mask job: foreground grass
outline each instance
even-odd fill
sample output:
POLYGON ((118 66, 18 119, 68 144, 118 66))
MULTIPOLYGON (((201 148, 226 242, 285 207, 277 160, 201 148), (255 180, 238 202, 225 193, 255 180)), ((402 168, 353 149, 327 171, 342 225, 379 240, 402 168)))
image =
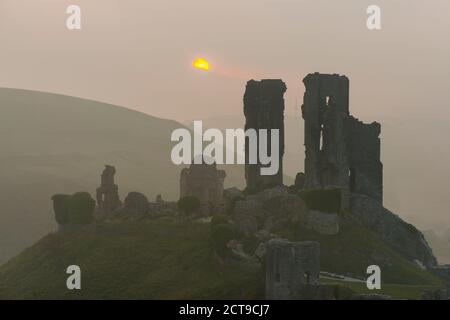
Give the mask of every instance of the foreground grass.
POLYGON ((228 264, 222 267, 214 257, 209 238, 209 225, 192 223, 188 225, 166 221, 150 221, 143 223, 110 226, 99 232, 83 232, 73 235, 49 235, 0 268, 0 298, 17 299, 200 299, 256 299, 263 298, 263 280, 259 271, 238 263, 228 264), (66 267, 74 264, 80 266, 82 271, 82 290, 70 291, 66 289, 66 267))
MULTIPOLYGON (((50 234, 0 268, 0 299, 264 299, 264 277, 262 269, 241 262, 231 261, 221 264, 214 254, 210 238, 210 225, 206 223, 183 223, 164 218, 136 223, 119 223, 100 226, 95 230, 87 230, 69 234, 50 234), (70 291, 66 289, 66 268, 70 265, 79 265, 82 271, 82 290, 70 291)), ((385 261, 382 270, 383 290, 375 293, 384 293, 398 299, 419 299, 423 290, 437 288, 441 284, 438 279, 407 261, 381 243, 375 236, 358 227, 345 227, 338 236, 320 236, 294 227, 284 231, 283 235, 293 240, 317 240, 321 242, 321 260, 323 270, 338 273, 349 273, 365 275, 365 269, 368 265, 385 261)), ((347 287, 358 293, 374 293, 367 290, 364 283, 353 283, 324 279, 324 284, 336 284, 347 287)), ((248 247, 256 245, 249 242, 248 247)))
POLYGON ((438 285, 435 286, 431 285, 415 285, 393 284, 382 284, 381 289, 379 290, 369 290, 365 283, 357 282, 351 282, 321 278, 321 283, 325 284, 334 285, 338 285, 349 288, 353 291, 360 294, 379 294, 391 296, 394 299, 400 299, 417 300, 421 299, 423 292, 428 290, 433 291, 442 287, 438 285))

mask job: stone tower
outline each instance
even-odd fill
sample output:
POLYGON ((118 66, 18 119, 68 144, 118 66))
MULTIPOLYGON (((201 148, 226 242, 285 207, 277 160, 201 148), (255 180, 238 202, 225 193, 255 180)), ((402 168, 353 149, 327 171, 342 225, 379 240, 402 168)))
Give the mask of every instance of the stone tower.
POLYGON ((292 242, 282 239, 272 239, 267 243, 266 264, 266 299, 271 300, 285 300, 308 299, 315 297, 319 285, 320 265, 320 243, 310 241, 300 242, 292 242))
POLYGON ((349 110, 349 80, 345 76, 314 73, 307 76, 303 81, 306 89, 302 109, 302 115, 305 122, 305 188, 317 188, 336 187, 348 189, 352 192, 366 195, 382 203, 382 174, 383 168, 380 158, 380 141, 381 125, 376 122, 365 124, 350 115, 349 110))
POLYGON ((101 183, 100 187, 96 189, 96 194, 98 209, 98 213, 100 217, 108 216, 115 210, 119 208, 122 204, 119 198, 118 191, 118 187, 114 181, 114 176, 116 172, 115 168, 107 164, 101 176, 101 183))
POLYGON ((245 155, 246 162, 245 173, 247 187, 256 190, 260 190, 277 185, 283 185, 283 170, 282 170, 284 150, 284 94, 286 90, 286 84, 281 80, 263 80, 259 81, 251 80, 247 82, 244 98, 244 112, 246 120, 245 126, 245 130, 252 129, 256 129, 258 136, 258 152, 260 147, 258 129, 267 129, 268 133, 267 150, 270 150, 270 129, 279 129, 279 170, 276 175, 266 176, 260 174, 261 165, 258 158, 257 164, 249 164, 249 149, 248 138, 246 138, 245 155))

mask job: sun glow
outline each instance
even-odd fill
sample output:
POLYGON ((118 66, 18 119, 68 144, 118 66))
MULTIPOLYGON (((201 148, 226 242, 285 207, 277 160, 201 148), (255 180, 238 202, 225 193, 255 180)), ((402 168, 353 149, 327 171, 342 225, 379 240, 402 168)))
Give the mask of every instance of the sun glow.
POLYGON ((203 58, 198 58, 194 60, 192 64, 194 68, 199 69, 206 71, 210 70, 209 69, 209 63, 203 58))

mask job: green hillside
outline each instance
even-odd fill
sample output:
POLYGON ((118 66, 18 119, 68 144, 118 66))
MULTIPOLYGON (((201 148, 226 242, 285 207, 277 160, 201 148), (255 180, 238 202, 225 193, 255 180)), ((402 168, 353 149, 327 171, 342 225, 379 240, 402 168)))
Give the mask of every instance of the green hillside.
POLYGON ((385 283, 409 285, 440 285, 440 281, 436 277, 421 269, 416 265, 406 260, 399 254, 390 248, 373 233, 369 231, 355 222, 343 224, 339 234, 330 236, 320 235, 314 232, 293 226, 281 233, 284 236, 290 239, 298 241, 303 241, 310 240, 319 241, 321 245, 321 269, 340 274, 350 274, 366 278, 366 268, 370 265, 379 265, 382 271, 382 279, 385 283))
MULTIPOLYGON (((73 193, 84 189, 94 195, 104 164, 114 165, 117 169, 116 180, 122 200, 129 191, 138 191, 145 194, 152 201, 157 194, 162 194, 164 199, 175 200, 178 196, 180 167, 173 166, 170 160, 170 152, 172 145, 170 138, 171 131, 183 126, 175 121, 161 119, 120 107, 72 97, 31 91, 0 88, 0 264, 21 251, 55 228, 53 218, 48 212, 52 212, 50 197, 56 193, 73 193)), ((243 186, 243 169, 227 167, 226 186, 243 186)))
POLYGON ((50 234, 0 268, 0 298, 25 299, 37 298, 114 299, 118 298, 135 299, 182 299, 261 298, 263 294, 262 279, 258 271, 237 263, 228 264, 222 268, 214 257, 209 235, 209 224, 191 223, 187 224, 163 220, 157 221, 148 221, 148 223, 110 225, 98 233, 88 231, 70 235, 50 234), (82 270, 82 290, 73 293, 66 289, 66 267, 73 264, 79 265, 82 270))
MULTIPOLYGON (((211 245, 209 223, 184 222, 163 218, 156 220, 147 220, 137 223, 112 223, 100 226, 96 230, 87 230, 71 234, 50 234, 0 268, 0 298, 17 299, 116 299, 120 298, 133 299, 260 299, 264 297, 264 277, 262 269, 246 263, 229 260, 221 265, 215 256, 211 245), (82 268, 82 290, 74 292, 66 289, 66 268, 74 263, 82 268)), ((345 228, 339 236, 331 236, 327 239, 321 238, 321 251, 322 269, 331 272, 352 272, 362 275, 367 264, 375 261, 374 256, 384 257, 389 264, 382 267, 382 293, 391 294, 396 298, 419 298, 422 289, 437 288, 440 284, 439 280, 408 262, 382 244, 376 237, 360 227, 345 228)), ((337 282, 339 285, 350 287, 356 292, 367 292, 363 285, 337 282)), ((287 230, 285 235, 293 239, 301 238, 298 233, 287 230)), ((319 236, 312 234, 303 234, 308 240, 319 236)))

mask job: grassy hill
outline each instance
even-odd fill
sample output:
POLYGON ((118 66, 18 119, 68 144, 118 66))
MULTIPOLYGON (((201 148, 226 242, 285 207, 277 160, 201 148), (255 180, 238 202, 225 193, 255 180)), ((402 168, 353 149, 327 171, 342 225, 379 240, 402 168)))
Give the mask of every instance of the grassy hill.
MULTIPOLYGON (((138 191, 146 194, 151 201, 159 193, 166 199, 177 199, 179 190, 179 172, 182 168, 172 165, 170 158, 171 143, 169 138, 173 129, 183 127, 180 123, 154 117, 120 107, 82 99, 46 93, 11 89, 0 89, 0 264, 36 241, 55 227, 52 212, 50 197, 56 193, 71 193, 84 190, 94 194, 96 188, 99 184, 100 176, 105 164, 115 165, 117 170, 116 180, 122 200, 129 191, 138 191)), ((243 168, 227 168, 226 186, 243 186, 243 168)))
POLYGON ((182 299, 261 298, 263 294, 262 279, 260 273, 255 270, 236 263, 222 269, 214 258, 209 236, 209 225, 194 223, 188 225, 164 220, 157 220, 146 223, 126 224, 107 227, 98 233, 87 231, 69 235, 50 234, 0 268, 0 298, 25 299, 41 298, 108 299, 124 298, 131 299, 182 299), (73 264, 79 265, 82 270, 82 290, 73 293, 66 289, 66 267, 73 264))
MULTIPOLYGON (((137 223, 119 223, 104 225, 96 230, 87 230, 69 234, 50 234, 0 268, 0 298, 17 299, 158 299, 260 299, 264 297, 264 275, 262 269, 242 262, 232 261, 221 265, 214 255, 210 237, 210 223, 184 222, 162 218, 155 220, 148 220, 137 223), (66 268, 74 263, 82 269, 82 290, 74 292, 66 289, 66 268)), ((388 248, 372 234, 362 227, 345 227, 339 236, 319 236, 312 233, 306 234, 302 231, 285 230, 284 235, 292 239, 315 239, 321 241, 321 258, 322 270, 339 273, 351 272, 357 275, 365 275, 365 268, 382 257, 387 263, 382 266, 382 293, 389 294, 396 298, 419 298, 422 290, 440 287, 440 280, 410 263, 388 248)), ((327 279, 323 283, 334 283, 351 288, 354 292, 367 292, 363 284, 347 283, 327 279)))

